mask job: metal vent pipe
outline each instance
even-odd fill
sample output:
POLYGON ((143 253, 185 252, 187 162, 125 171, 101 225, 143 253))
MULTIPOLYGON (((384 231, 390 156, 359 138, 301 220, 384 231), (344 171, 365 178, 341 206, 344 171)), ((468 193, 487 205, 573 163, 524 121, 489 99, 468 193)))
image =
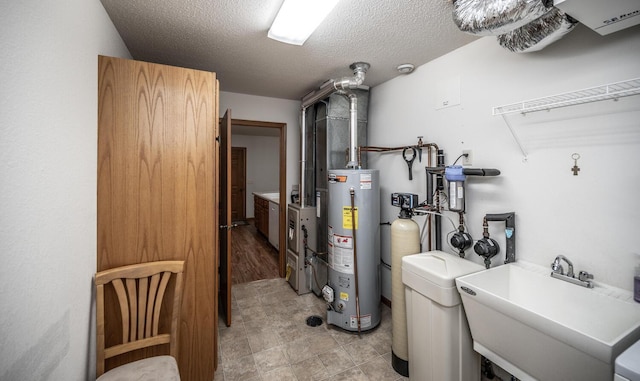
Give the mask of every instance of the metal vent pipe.
POLYGON ((350 114, 350 120, 349 124, 350 128, 350 136, 349 157, 349 161, 347 164, 347 168, 357 168, 359 165, 357 155, 357 148, 358 144, 357 137, 357 97, 355 93, 348 91, 347 96, 350 102, 349 110, 350 114))
POLYGON ((357 100, 356 95, 350 92, 349 90, 358 88, 364 81, 366 72, 370 68, 370 64, 363 62, 357 62, 350 65, 350 69, 353 70, 353 76, 330 80, 328 84, 322 87, 315 92, 302 99, 301 114, 301 134, 302 138, 301 147, 301 161, 300 194, 300 199, 301 207, 306 207, 306 189, 305 185, 306 159, 306 150, 307 150, 305 138, 306 134, 306 108, 325 98, 337 91, 345 91, 350 100, 350 156, 348 166, 356 168, 357 164, 357 100))

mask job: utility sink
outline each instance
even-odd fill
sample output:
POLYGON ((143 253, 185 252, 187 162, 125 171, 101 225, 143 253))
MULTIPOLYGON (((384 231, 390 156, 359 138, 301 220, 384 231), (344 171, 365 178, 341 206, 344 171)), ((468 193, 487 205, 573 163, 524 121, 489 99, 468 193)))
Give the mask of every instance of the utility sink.
POLYGON ((640 304, 607 294, 608 289, 601 286, 590 289, 550 277, 550 273, 516 263, 511 263, 455 279, 461 297, 473 339, 474 350, 522 380, 613 380, 615 358, 640 338, 640 304))

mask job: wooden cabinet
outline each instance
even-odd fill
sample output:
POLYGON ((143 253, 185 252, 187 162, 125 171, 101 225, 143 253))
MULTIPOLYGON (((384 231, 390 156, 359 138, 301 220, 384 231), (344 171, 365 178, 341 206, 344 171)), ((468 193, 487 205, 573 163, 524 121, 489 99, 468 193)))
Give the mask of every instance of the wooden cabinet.
POLYGON ((254 195, 254 209, 255 223, 257 230, 261 233, 266 237, 268 237, 269 231, 269 201, 261 197, 254 195))
MULTIPOLYGON (((99 56, 98 109, 97 238, 97 271, 129 264, 163 260, 185 260, 184 284, 180 322, 178 363, 182 379, 191 381, 212 380, 218 356, 217 350, 218 284, 217 260, 219 236, 218 229, 218 149, 215 141, 218 134, 218 85, 215 73, 99 56)), ((117 303, 110 295, 106 295, 108 303, 117 303)), ((108 337, 106 342, 115 341, 117 337, 108 337)))
POLYGON ((268 236, 270 244, 277 249, 279 249, 279 204, 273 201, 269 201, 268 224, 268 236))

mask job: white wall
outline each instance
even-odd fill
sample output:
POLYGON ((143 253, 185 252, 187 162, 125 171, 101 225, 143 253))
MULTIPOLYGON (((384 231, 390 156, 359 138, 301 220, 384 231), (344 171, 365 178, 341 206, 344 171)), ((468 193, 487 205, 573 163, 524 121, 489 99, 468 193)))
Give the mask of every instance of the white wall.
POLYGON ((95 323, 92 304, 92 279, 96 269, 97 77, 97 55, 102 54, 129 58, 129 54, 99 1, 72 0, 62 1, 27 1, 4 1, 0 15, 0 84, 0 186, 2 190, 0 201, 0 307, 0 380, 78 380, 91 378, 95 373, 95 323))
POLYGON ((237 135, 232 133, 232 143, 233 147, 246 147, 246 218, 254 218, 254 199, 253 192, 277 192, 279 187, 279 145, 280 139, 277 137, 261 136, 237 135))
MULTIPOLYGON (((282 123, 286 123, 287 127, 287 131, 286 142, 287 146, 286 183, 286 191, 288 196, 291 192, 293 184, 298 184, 300 175, 299 171, 300 151, 300 101, 272 98, 220 91, 220 113, 223 114, 228 107, 232 110, 232 118, 250 120, 282 123)), ((221 78, 221 88, 224 89, 224 83, 221 78)))
MULTIPOLYGON (((526 162, 502 117, 491 115, 492 107, 633 78, 640 77, 640 28, 636 27, 604 37, 580 26, 562 40, 537 53, 515 54, 502 49, 493 37, 483 38, 418 68, 413 74, 397 78, 372 89, 369 117, 369 144, 392 146, 415 144, 417 135, 424 135, 426 142, 435 142, 446 152, 446 165, 451 165, 464 148, 473 150, 473 167, 498 168, 503 172, 499 178, 467 178, 467 225, 474 239, 482 238, 482 219, 485 214, 516 211, 517 258, 548 267, 557 254, 564 254, 573 261, 577 271, 583 269, 595 274, 595 280, 628 290, 632 289, 634 253, 638 253, 637 226, 640 219, 640 198, 637 190, 640 186, 640 97, 636 96, 522 116, 518 114, 508 116, 508 120, 520 136, 529 153, 526 162), (460 105, 439 110, 435 108, 439 89, 450 90, 459 77, 460 105), (574 163, 570 156, 574 153, 581 154, 579 175, 574 177, 570 169, 574 163)), ((381 220, 393 221, 399 212, 389 204, 389 193, 394 192, 418 193, 422 202, 426 196, 425 162, 414 162, 414 181, 408 181, 407 167, 399 154, 369 154, 371 168, 381 169, 381 220)), ((499 265, 504 259, 504 223, 491 223, 490 232, 501 243, 502 251, 492 262, 499 265)), ((383 227, 382 258, 390 264, 389 231, 383 227)), ((385 269, 383 281, 385 297, 390 298, 390 272, 385 269)), ((483 263, 471 248, 466 256, 475 262, 483 263)), ((444 221, 443 233, 452 230, 451 223, 444 221)), ((456 223, 458 216, 448 212, 456 223)))

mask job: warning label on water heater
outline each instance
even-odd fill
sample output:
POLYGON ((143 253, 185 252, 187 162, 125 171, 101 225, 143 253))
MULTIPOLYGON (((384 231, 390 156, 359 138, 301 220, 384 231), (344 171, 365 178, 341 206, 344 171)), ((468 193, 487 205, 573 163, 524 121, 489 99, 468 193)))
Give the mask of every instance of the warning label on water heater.
POLYGON ((355 228, 357 231, 358 227, 358 209, 359 208, 355 207, 354 208, 353 214, 350 206, 343 206, 342 210, 343 218, 343 229, 353 230, 353 218, 355 218, 355 228))
MULTIPOLYGON (((366 314, 368 315, 361 315, 360 318, 360 327, 362 328, 366 328, 371 326, 371 314, 366 314)), ((355 315, 351 315, 350 318, 350 328, 356 328, 358 327, 358 323, 357 316, 355 315)))
POLYGON ((346 183, 348 178, 346 175, 338 175, 331 173, 333 174, 329 174, 328 178, 328 182, 331 183, 346 183))
POLYGON ((372 189, 372 176, 369 172, 365 174, 360 174, 360 189, 372 189))
POLYGON ((339 272, 347 274, 354 274, 353 263, 353 237, 339 235, 335 234, 332 241, 329 245, 329 264, 332 269, 339 272))

